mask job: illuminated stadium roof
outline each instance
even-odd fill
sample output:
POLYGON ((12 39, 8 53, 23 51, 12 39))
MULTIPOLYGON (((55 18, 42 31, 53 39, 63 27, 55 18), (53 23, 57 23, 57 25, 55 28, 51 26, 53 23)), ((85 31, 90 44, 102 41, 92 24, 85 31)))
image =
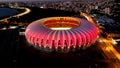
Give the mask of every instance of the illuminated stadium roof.
POLYGON ((50 49, 59 50, 57 49, 64 50, 70 50, 72 48, 77 48, 86 47, 90 45, 92 43, 97 39, 98 31, 97 26, 96 28, 95 24, 91 23, 88 21, 84 19, 72 17, 48 17, 50 18, 45 18, 35 21, 27 26, 25 33, 25 37, 26 36, 28 42, 34 46, 40 48, 46 49, 50 49))

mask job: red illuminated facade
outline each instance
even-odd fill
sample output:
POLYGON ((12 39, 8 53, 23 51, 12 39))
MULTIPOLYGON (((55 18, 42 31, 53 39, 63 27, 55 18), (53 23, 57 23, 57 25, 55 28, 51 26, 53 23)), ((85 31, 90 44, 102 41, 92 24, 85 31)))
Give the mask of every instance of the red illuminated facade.
POLYGON ((95 41, 97 38, 98 34, 98 30, 95 24, 91 23, 88 21, 84 19, 71 17, 48 17, 50 18, 45 18, 35 21, 27 26, 25 33, 25 35, 27 39, 28 42, 34 46, 39 47, 37 48, 49 49, 53 49, 57 50, 59 49, 63 50, 65 49, 70 50, 72 48, 78 48, 90 46, 91 43, 95 42, 95 41))

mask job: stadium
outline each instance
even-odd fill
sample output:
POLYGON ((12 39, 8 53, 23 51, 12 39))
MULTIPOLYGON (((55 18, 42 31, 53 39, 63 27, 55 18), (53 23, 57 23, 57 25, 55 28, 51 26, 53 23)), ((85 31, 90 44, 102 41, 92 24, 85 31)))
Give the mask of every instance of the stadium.
POLYGON ((76 50, 81 48, 85 48, 89 46, 96 41, 98 34, 98 30, 95 24, 90 22, 85 19, 74 17, 47 17, 49 18, 45 18, 37 20, 28 25, 25 31, 25 35, 28 42, 29 43, 36 48, 42 50, 47 51, 45 50, 50 51, 54 51, 52 50, 61 51, 65 51, 76 50))

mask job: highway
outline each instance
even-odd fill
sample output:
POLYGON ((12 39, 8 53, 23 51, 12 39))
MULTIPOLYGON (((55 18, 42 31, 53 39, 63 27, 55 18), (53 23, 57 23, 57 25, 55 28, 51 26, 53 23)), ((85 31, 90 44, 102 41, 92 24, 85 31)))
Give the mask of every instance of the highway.
POLYGON ((88 14, 81 12, 80 11, 80 16, 81 16, 85 17, 88 21, 94 24, 96 24, 96 21, 88 14))
POLYGON ((102 38, 99 39, 103 41, 101 42, 99 42, 98 45, 97 45, 100 50, 102 50, 103 54, 104 54, 105 60, 109 60, 113 62, 112 64, 114 65, 114 68, 120 68, 120 56, 119 51, 118 53, 114 47, 113 48, 113 43, 109 38, 109 40, 105 38, 100 37, 102 38))
MULTIPOLYGON (((109 60, 113 62, 111 64, 112 66, 108 68, 120 68, 120 53, 118 52, 117 51, 114 47, 113 47, 115 42, 114 42, 112 38, 106 39, 108 38, 104 38, 101 36, 99 36, 99 40, 102 40, 99 42, 98 40, 97 43, 98 41, 97 46, 100 51, 101 49, 103 56, 104 54, 105 60, 109 60)), ((92 23, 96 24, 95 20, 88 14, 80 12, 80 15, 84 16, 86 19, 92 23)), ((98 30, 100 31, 99 28, 98 30)), ((100 33, 99 32, 99 34, 100 34, 100 33)))

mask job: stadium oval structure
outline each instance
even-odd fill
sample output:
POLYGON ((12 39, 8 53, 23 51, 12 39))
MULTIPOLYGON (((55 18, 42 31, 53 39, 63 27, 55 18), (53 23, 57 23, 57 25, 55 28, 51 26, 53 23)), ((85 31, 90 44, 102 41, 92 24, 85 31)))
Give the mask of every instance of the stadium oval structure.
POLYGON ((90 46, 93 42, 94 43, 97 38, 98 34, 98 30, 95 24, 93 23, 91 23, 85 19, 73 17, 47 17, 49 18, 45 18, 37 20, 33 22, 26 27, 25 34, 27 41, 34 46, 40 49, 42 48, 44 50, 48 49, 53 50, 70 50, 71 48, 74 49, 84 47, 90 46))

